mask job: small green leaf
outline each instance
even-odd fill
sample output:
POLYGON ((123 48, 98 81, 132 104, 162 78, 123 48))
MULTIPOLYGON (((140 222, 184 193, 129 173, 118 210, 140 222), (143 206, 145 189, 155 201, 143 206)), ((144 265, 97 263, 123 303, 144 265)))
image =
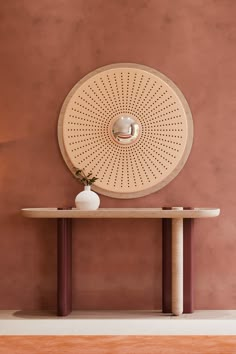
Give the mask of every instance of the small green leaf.
POLYGON ((75 173, 75 177, 77 177, 80 183, 82 183, 84 185, 92 185, 98 178, 96 177, 91 177, 92 175, 92 172, 89 172, 88 175, 85 174, 83 170, 74 168, 76 169, 75 173), (90 176, 91 178, 89 178, 90 176))

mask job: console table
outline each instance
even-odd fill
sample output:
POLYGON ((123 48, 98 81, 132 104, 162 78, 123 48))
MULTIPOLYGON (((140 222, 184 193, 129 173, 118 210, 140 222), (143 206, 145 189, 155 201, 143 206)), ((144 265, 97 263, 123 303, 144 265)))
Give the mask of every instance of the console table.
POLYGON ((220 209, 214 208, 192 208, 174 207, 172 208, 100 208, 95 211, 82 211, 77 209, 67 208, 32 208, 22 209, 23 216, 33 218, 50 218, 57 219, 57 230, 58 234, 57 245, 58 258, 57 267, 58 280, 57 295, 58 299, 57 306, 57 314, 60 316, 66 316, 71 312, 72 308, 71 276, 72 272, 72 229, 71 227, 72 219, 94 218, 157 218, 162 219, 162 259, 162 310, 167 313, 171 312, 176 315, 193 312, 192 271, 192 220, 196 218, 204 218, 215 217, 220 214, 220 209))

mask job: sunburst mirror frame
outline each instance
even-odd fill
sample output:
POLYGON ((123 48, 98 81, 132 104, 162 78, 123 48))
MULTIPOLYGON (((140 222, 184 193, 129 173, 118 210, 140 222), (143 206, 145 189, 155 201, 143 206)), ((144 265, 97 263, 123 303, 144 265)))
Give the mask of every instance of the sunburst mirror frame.
POLYGON ((146 66, 130 63, 119 63, 105 66, 90 73, 81 79, 72 89, 67 96, 61 109, 58 124, 58 137, 61 153, 67 165, 74 175, 74 168, 84 169, 85 173, 92 172, 98 179, 92 188, 97 192, 115 198, 135 198, 144 196, 159 190, 175 178, 183 167, 189 155, 192 146, 193 136, 193 125, 191 111, 185 98, 176 85, 168 78, 158 71, 146 66), (130 123, 125 131, 119 124, 123 122, 130 123))

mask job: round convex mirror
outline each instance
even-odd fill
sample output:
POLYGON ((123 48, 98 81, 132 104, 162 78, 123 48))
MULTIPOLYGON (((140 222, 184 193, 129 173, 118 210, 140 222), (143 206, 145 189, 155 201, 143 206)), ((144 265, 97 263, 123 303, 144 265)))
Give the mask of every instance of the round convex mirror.
POLYGON ((140 128, 139 124, 135 118, 131 116, 127 115, 122 115, 118 117, 112 122, 111 129, 112 136, 115 141, 121 144, 129 144, 135 142, 138 138, 140 134, 140 128))
POLYGON ((75 168, 82 169, 86 173, 92 172, 98 178, 93 186, 94 191, 115 198, 134 198, 147 195, 162 188, 175 178, 183 167, 190 153, 193 137, 193 124, 190 109, 182 93, 170 79, 155 69, 132 63, 117 63, 100 68, 88 74, 77 83, 68 94, 62 107, 58 124, 58 135, 61 151, 65 161, 74 175, 75 168))

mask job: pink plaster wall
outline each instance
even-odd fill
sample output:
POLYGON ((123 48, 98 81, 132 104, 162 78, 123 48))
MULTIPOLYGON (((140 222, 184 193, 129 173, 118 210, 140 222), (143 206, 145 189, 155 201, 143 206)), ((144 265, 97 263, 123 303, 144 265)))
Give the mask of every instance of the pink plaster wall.
MULTIPOLYGON (((72 204, 75 196, 81 189, 67 168, 60 154, 57 142, 57 120, 61 105, 70 88, 84 75, 98 67, 115 62, 135 62, 150 66, 166 74, 178 85, 185 95, 193 113, 195 132, 193 148, 188 161, 181 173, 167 186, 158 192, 143 198, 131 200, 118 200, 101 196, 101 207, 159 207, 164 205, 220 207, 222 211, 220 218, 196 221, 194 248, 195 282, 194 291, 196 308, 207 309, 228 309, 236 307, 236 257, 235 178, 236 144, 235 140, 236 122, 236 71, 235 58, 236 28, 235 24, 236 2, 232 0, 95 0, 40 0, 8 0, 0 3, 0 133, 1 198, 0 209, 1 226, 0 245, 0 309, 54 309, 56 297, 56 244, 55 221, 23 219, 18 211, 23 207, 58 206, 72 204)), ((150 220, 128 221, 100 221, 77 221, 74 226, 73 297, 74 308, 139 309, 161 308, 161 221, 150 220)))

